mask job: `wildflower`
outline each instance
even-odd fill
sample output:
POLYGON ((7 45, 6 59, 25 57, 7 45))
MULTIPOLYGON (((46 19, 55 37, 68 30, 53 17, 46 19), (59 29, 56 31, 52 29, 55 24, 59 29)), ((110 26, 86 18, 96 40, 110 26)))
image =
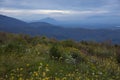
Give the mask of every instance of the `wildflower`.
POLYGON ((41 66, 44 64, 40 63, 40 67, 41 66))
POLYGON ((59 60, 62 60, 63 58, 64 57, 60 57, 59 60))
POLYGON ((55 73, 56 76, 58 73, 55 73))
POLYGON ((9 79, 14 80, 14 76, 10 76, 12 77, 9 79))
POLYGON ((102 75, 102 72, 97 73, 101 75, 102 75))
POLYGON ((55 77, 55 80, 61 80, 59 78, 55 77))
POLYGON ((23 74, 18 75, 21 76, 23 76, 23 74))
POLYGON ((36 72, 33 73, 35 74, 33 75, 38 76, 38 73, 36 72))
POLYGON ((43 71, 43 77, 47 76, 46 75, 45 71, 44 73, 43 71))
POLYGON ((46 64, 46 68, 47 67, 50 65, 46 64))
POLYGON ((21 77, 17 80, 23 80, 21 77))
POLYGON ((64 77, 63 76, 62 80, 66 80, 68 78, 64 77))
POLYGON ((29 65, 31 64, 26 64, 27 67, 31 66, 29 65))
POLYGON ((71 76, 71 74, 68 74, 68 76, 71 76))
POLYGON ((49 77, 45 77, 47 78, 44 78, 44 80, 49 80, 49 77))
POLYGON ((78 72, 78 69, 74 70, 77 72, 78 72))
POLYGON ((19 68, 17 68, 17 71, 19 71, 19 68))
POLYGON ((20 68, 20 71, 24 70, 22 69, 24 68, 20 68))
POLYGON ((43 67, 41 66, 39 66, 38 69, 39 70, 43 67))
POLYGON ((94 71, 92 74, 93 75, 95 75, 94 71))
POLYGON ((50 69, 46 68, 46 72, 50 71, 48 70, 50 69))

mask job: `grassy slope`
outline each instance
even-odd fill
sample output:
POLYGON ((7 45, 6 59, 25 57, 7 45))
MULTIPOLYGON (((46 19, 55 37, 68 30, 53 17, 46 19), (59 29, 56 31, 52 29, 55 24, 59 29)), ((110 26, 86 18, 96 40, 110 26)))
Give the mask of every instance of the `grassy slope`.
MULTIPOLYGON (((110 45, 106 43, 85 42, 75 42, 70 40, 62 41, 58 41, 54 39, 48 39, 45 37, 30 37, 26 35, 18 35, 5 33, 1 32, 0 35, 0 80, 120 80, 120 66, 116 58, 116 50, 119 50, 120 48, 118 45, 114 46, 115 45, 110 45), (60 53, 60 58, 51 58, 51 46, 52 47, 57 45, 58 47, 56 48, 58 48, 56 53, 60 53), (73 53, 77 55, 77 57, 73 57, 73 53), (76 60, 76 62, 73 61, 76 60)), ((52 56, 57 57, 53 55, 52 55, 52 56)))

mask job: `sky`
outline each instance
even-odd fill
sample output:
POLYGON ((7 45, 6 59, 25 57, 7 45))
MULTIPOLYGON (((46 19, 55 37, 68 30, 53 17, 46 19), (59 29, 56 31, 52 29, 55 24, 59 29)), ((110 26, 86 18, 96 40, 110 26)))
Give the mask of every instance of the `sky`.
POLYGON ((67 21, 71 20, 72 21, 84 20, 92 18, 101 19, 102 16, 102 19, 106 19, 106 20, 111 18, 112 19, 114 18, 116 20, 120 19, 120 0, 0 0, 0 14, 1 14, 17 18, 23 20, 39 20, 46 17, 51 17, 58 20, 67 21))

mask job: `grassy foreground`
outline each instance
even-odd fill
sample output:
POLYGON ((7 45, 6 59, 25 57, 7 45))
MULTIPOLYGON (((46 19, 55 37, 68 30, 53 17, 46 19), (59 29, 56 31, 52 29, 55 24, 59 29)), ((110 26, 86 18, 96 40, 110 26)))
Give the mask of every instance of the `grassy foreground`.
POLYGON ((108 42, 100 43, 92 42, 80 41, 82 42, 77 42, 70 40, 58 41, 54 39, 49 39, 45 37, 31 37, 27 35, 19 35, 1 32, 0 33, 0 80, 120 80, 120 46, 118 45, 112 45, 108 42))

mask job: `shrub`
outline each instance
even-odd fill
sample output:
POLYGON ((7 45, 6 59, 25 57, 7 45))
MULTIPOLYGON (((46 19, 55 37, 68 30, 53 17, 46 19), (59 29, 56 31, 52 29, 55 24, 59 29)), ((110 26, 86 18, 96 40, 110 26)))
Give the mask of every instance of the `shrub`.
POLYGON ((62 48, 64 47, 57 45, 53 45, 50 50, 50 57, 53 58, 59 59, 62 55, 62 48))
POLYGON ((114 51, 113 53, 114 50, 107 49, 106 47, 89 47, 89 48, 88 52, 92 55, 99 57, 103 57, 106 58, 110 57, 114 55, 114 51))
POLYGON ((76 42, 72 40, 64 40, 63 42, 62 40, 62 45, 65 47, 76 47, 76 42))
POLYGON ((77 64, 77 63, 85 61, 85 58, 81 51, 75 48, 69 47, 70 48, 66 48, 66 53, 63 54, 65 55, 63 55, 66 62, 68 63, 73 63, 77 64), (66 61, 66 60, 67 60, 68 61, 66 61))
POLYGON ((20 53, 25 51, 26 46, 22 44, 14 42, 10 42, 12 43, 8 43, 5 47, 5 52, 15 53, 17 53, 15 52, 20 53))
POLYGON ((76 49, 77 50, 73 51, 75 50, 71 51, 71 55, 75 60, 76 64, 77 63, 85 61, 84 53, 83 55, 82 52, 76 49))
POLYGON ((5 49, 2 44, 1 46, 0 44, 0 54, 4 53, 5 49))
POLYGON ((116 59, 119 64, 120 62, 120 50, 117 50, 116 53, 116 59))
POLYGON ((72 58, 74 58, 76 61, 76 63, 84 61, 84 58, 83 57, 80 53, 74 52, 72 54, 71 52, 72 58))
POLYGON ((84 61, 85 59, 83 55, 82 53, 81 55, 81 53, 78 49, 70 47, 63 47, 59 45, 53 45, 50 50, 50 57, 55 59, 59 59, 61 62, 61 60, 66 62, 67 63, 78 63, 84 61))

